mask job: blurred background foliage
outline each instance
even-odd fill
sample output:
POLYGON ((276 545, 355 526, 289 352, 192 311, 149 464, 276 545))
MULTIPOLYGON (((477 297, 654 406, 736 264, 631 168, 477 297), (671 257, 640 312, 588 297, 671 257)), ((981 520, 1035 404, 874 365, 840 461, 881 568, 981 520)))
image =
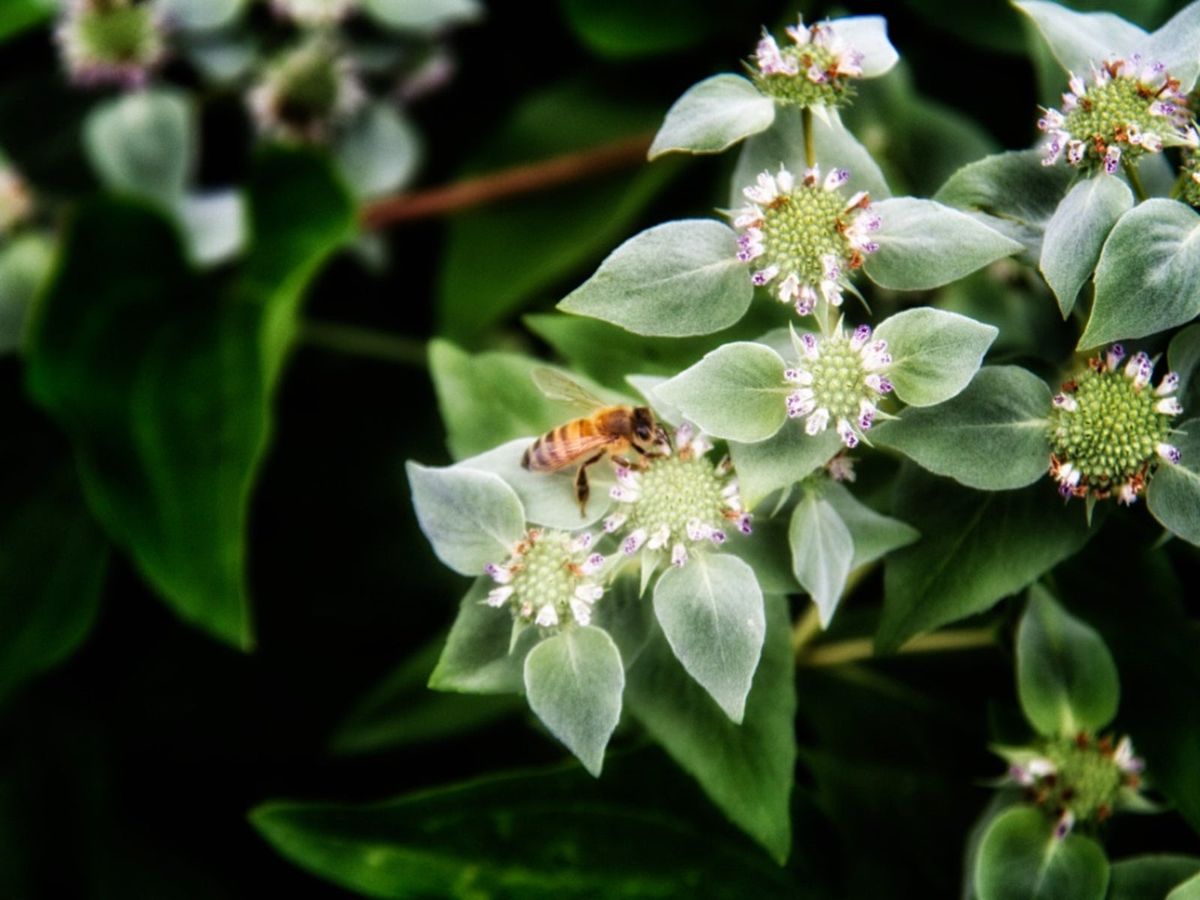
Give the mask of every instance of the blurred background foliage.
MULTIPOLYGON (((707 214, 727 203, 732 157, 638 164, 476 208, 358 231, 365 196, 430 186, 649 135, 685 87, 746 57, 762 24, 778 25, 798 10, 777 2, 569 0, 489 4, 478 18, 396 33, 355 18, 343 28, 365 65, 403 49, 398 69, 410 75, 432 53, 452 72, 437 90, 410 99, 395 72, 375 99, 391 109, 382 156, 365 143, 333 151, 256 148, 239 81, 213 76, 239 45, 219 34, 196 39, 164 72, 182 106, 184 150, 162 166, 121 156, 126 124, 96 118, 117 95, 71 87, 53 51, 51 0, 0 3, 0 148, 36 192, 37 225, 0 246, 0 829, 0 883, 7 898, 165 898, 410 896, 595 896, 932 897, 959 891, 965 836, 988 800, 989 739, 1019 726, 1009 658, 1000 649, 797 670, 800 770, 793 805, 794 854, 783 870, 717 813, 692 782, 632 730, 598 783, 537 732, 518 701, 430 693, 423 687, 465 584, 437 563, 415 524, 402 467, 408 457, 439 464, 537 428, 499 415, 506 389, 528 366, 512 352, 561 357, 611 387, 629 371, 672 371, 730 335, 656 343, 547 312, 620 241, 656 221, 707 214), (405 797, 345 818, 271 797, 354 803, 405 797), (389 883, 390 853, 426 872, 424 882, 389 883), (215 220, 187 212, 187 198, 225 196, 215 220), (439 408, 426 353, 439 377, 465 386, 439 408), (40 311, 24 335, 16 309, 29 301, 40 311)), ((863 89, 846 121, 876 156, 895 190, 930 197, 957 168, 996 150, 1032 144, 1036 101, 1058 93, 1060 76, 1004 1, 801 4, 803 14, 883 13, 905 65, 863 89)), ((1179 726, 1200 734, 1193 703, 1200 673, 1180 606, 1195 554, 1177 544, 1158 549, 1130 524, 1108 528, 1069 571, 1118 660, 1124 692, 1121 727, 1138 730, 1140 751, 1176 760, 1168 777, 1198 778, 1200 747, 1176 745, 1179 726), (1104 561, 1134 552, 1155 568, 1152 582, 1104 561), (1133 628, 1119 606, 1133 596, 1145 615, 1133 628)), ((1051 372, 1070 347, 1043 286, 1008 262, 941 292, 934 302, 1001 326, 994 356, 1051 372)), ((1113 824, 1110 855, 1195 850, 1195 839, 1174 817, 1113 824)), ((1169 0, 1071 2, 1155 26, 1180 5, 1169 0)), ((248 33, 269 48, 285 41, 265 4, 251 6, 248 33)), ((869 633, 871 611, 847 608, 829 637, 869 633)), ((777 322, 750 318, 736 327, 752 334, 777 322)), ((857 589, 878 595, 878 572, 857 589)), ((1198 827, 1200 806, 1180 811, 1198 827)))

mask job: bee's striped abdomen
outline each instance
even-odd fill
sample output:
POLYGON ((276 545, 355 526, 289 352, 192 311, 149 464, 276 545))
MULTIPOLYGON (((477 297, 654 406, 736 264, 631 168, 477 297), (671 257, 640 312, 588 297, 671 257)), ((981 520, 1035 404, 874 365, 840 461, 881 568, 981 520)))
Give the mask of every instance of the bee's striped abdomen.
POLYGON ((581 441, 594 437, 598 432, 590 419, 583 418, 571 421, 557 427, 538 438, 525 452, 521 462, 524 467, 533 471, 555 471, 575 461, 581 441))

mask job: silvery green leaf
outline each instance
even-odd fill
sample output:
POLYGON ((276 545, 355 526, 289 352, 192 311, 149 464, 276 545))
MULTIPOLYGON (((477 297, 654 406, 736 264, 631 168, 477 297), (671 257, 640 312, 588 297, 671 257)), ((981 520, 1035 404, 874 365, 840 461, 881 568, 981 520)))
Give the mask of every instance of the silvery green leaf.
POLYGON ((719 74, 700 82, 687 90, 671 107, 650 148, 648 156, 651 160, 674 151, 694 153, 718 153, 747 137, 767 129, 775 119, 775 105, 772 99, 766 97, 746 78, 731 74, 719 74))
POLYGON ((886 20, 881 16, 870 15, 846 17, 833 20, 829 23, 836 35, 841 38, 852 48, 862 54, 861 68, 863 78, 874 78, 885 74, 891 70, 899 60, 899 55, 888 38, 886 20))
POLYGON ((773 349, 754 342, 736 342, 723 345, 680 374, 656 387, 655 393, 706 432, 716 437, 748 443, 760 441, 773 436, 787 420, 786 397, 792 389, 783 379, 785 362, 773 349))
POLYGON ((101 103, 89 113, 84 124, 84 146, 91 163, 103 183, 110 189, 131 193, 173 207, 182 197, 194 163, 196 138, 192 114, 186 95, 162 89, 153 89, 124 95, 101 103))
POLYGON ((1200 52, 1196 51, 1200 43, 1200 4, 1193 2, 1182 9, 1150 36, 1145 57, 1163 63, 1169 73, 1181 81, 1181 91, 1186 92, 1192 90, 1200 73, 1200 52))
POLYGON ((1090 66, 1117 57, 1124 57, 1149 44, 1150 36, 1139 27, 1113 14, 1105 12, 1080 13, 1055 3, 1038 0, 1017 0, 1013 5, 1032 20, 1063 69, 1082 76, 1089 74, 1090 66))
POLYGON ((826 464, 843 447, 835 429, 829 428, 816 435, 808 435, 801 420, 790 420, 774 435, 766 440, 751 444, 731 442, 729 448, 743 499, 748 509, 753 509, 772 492, 792 485, 826 464))
POLYGON ((849 530, 854 546, 851 569, 863 566, 919 539, 920 533, 908 524, 897 519, 882 515, 859 501, 844 485, 830 481, 822 488, 822 496, 833 508, 849 530))
POLYGON ((335 152, 339 168, 359 198, 368 198, 394 191, 406 185, 414 174, 421 157, 420 137, 409 121, 390 103, 378 102, 371 104, 358 114, 338 141, 335 152))
POLYGON ((1109 879, 1109 864, 1103 849, 1092 839, 1074 831, 1059 839, 1054 833, 1055 822, 1039 809, 1020 805, 1003 812, 993 820, 982 840, 976 861, 974 885, 978 900, 1103 900, 1109 879))
POLYGON ((211 266, 235 257, 246 245, 248 228, 244 197, 238 190, 230 190, 185 196, 177 208, 192 263, 201 266, 211 266))
POLYGON ((662 376, 632 374, 626 377, 627 383, 634 387, 660 420, 676 426, 682 423, 684 417, 681 411, 676 407, 668 403, 658 395, 657 388, 669 379, 662 376))
POLYGON ((789 529, 789 540, 792 549, 793 571, 800 584, 808 591, 817 607, 822 628, 828 628, 838 604, 853 562, 855 549, 851 533, 833 505, 813 491, 807 491, 793 512, 789 529))
POLYGON ((765 634, 763 597, 753 570, 740 558, 725 553, 700 551, 693 553, 685 566, 668 568, 659 578, 652 595, 656 617, 676 657, 687 671, 713 698, 732 721, 742 722, 746 700, 761 653, 765 634))
POLYGON ((745 314, 754 292, 747 265, 737 260, 736 234, 727 226, 717 221, 693 219, 666 223, 641 232, 618 247, 601 265, 592 277, 558 304, 559 310, 605 320, 640 335, 680 337, 716 332, 735 323, 745 314))
POLYGON ((484 602, 488 593, 495 585, 489 577, 478 578, 460 603, 459 611, 428 683, 433 690, 481 694, 521 693, 524 689, 523 670, 524 658, 536 642, 537 628, 526 628, 513 645, 513 617, 507 609, 492 608, 484 602))
POLYGON ((0 249, 0 355, 18 350, 23 340, 27 312, 30 304, 50 271, 53 260, 53 246, 47 238, 36 234, 28 234, 15 239, 0 249))
MULTIPOLYGON (((781 165, 798 175, 807 170, 802 113, 797 108, 777 108, 774 124, 767 130, 751 137, 745 142, 739 155, 732 179, 730 207, 736 209, 745 206, 744 188, 755 183, 758 174, 765 171, 776 172, 781 165)), ((846 191, 867 191, 873 199, 890 197, 891 193, 882 172, 870 153, 846 128, 835 111, 828 114, 825 122, 818 117, 813 118, 813 141, 816 158, 824 173, 835 167, 845 168, 849 173, 846 191)))
POLYGON ((1194 876, 1174 887, 1166 897, 1165 900, 1200 900, 1200 874, 1194 876))
POLYGON ((1044 230, 1055 212, 1075 173, 1069 166, 1042 166, 1043 152, 1037 148, 1023 151, 1011 151, 990 156, 965 166, 950 177, 934 196, 936 201, 967 211, 991 227, 1020 242, 1025 249, 1023 256, 1035 263, 1040 256, 1044 230))
POLYGON ((570 628, 543 640, 525 657, 524 682, 530 707, 548 729, 576 755, 591 774, 598 777, 602 768, 605 748, 619 720, 624 686, 624 668, 619 650, 606 632, 591 626, 570 628))
POLYGON ((409 461, 406 466, 418 523, 441 561, 461 575, 481 574, 488 563, 503 563, 510 556, 513 545, 525 534, 525 516, 520 500, 514 490, 496 474, 465 468, 431 468, 409 461))
POLYGON ((215 34, 195 33, 180 36, 180 50, 205 79, 225 85, 235 82, 248 75, 256 63, 259 50, 254 37, 239 30, 229 32, 219 32, 215 34))
POLYGON ((1070 314, 1079 291, 1096 266, 1103 245, 1114 225, 1134 204, 1133 194, 1122 179, 1101 174, 1078 183, 1061 202, 1047 225, 1042 246, 1039 267, 1055 295, 1064 319, 1070 314))
POLYGON ((1093 348, 1109 342, 1147 336, 1190 321, 1200 313, 1200 239, 1200 215, 1178 201, 1154 198, 1138 204, 1119 219, 1103 247, 1095 277, 1095 299, 1089 321, 1078 345, 1079 349, 1093 348))
POLYGON ((1049 462, 1048 417, 1051 407, 1051 391, 1037 376, 1017 366, 983 367, 963 392, 938 406, 905 410, 900 418, 879 424, 871 433, 873 443, 900 451, 929 471, 952 478, 965 485, 983 490, 1009 490, 1033 483, 1045 474, 1049 462))
POLYGON ((926 290, 952 282, 996 260, 1017 253, 1023 248, 1019 243, 973 217, 934 201, 906 197, 880 200, 871 207, 883 222, 875 236, 880 248, 865 258, 864 270, 871 280, 883 287, 896 290, 926 290))
POLYGON ((189 31, 208 31, 228 25, 237 17, 245 4, 245 0, 154 0, 155 4, 174 28, 189 31))
POLYGON ((1030 591, 1028 604, 1018 629, 1016 647, 1018 694, 1026 718, 1041 735, 1072 738, 1082 730, 1094 734, 1108 725, 1116 714, 1120 693, 1116 666, 1102 638, 1092 627, 1067 613, 1044 588, 1036 585, 1030 591))
POLYGON ((1147 493, 1147 504, 1150 511, 1161 524, 1176 535, 1192 544, 1200 546, 1200 419, 1192 419, 1179 426, 1178 432, 1168 439, 1182 452, 1179 464, 1161 463, 1151 479, 1147 493))
POLYGON ((898 397, 910 406, 923 407, 942 403, 961 392, 979 369, 984 355, 998 334, 998 329, 958 314, 927 307, 905 310, 889 318, 878 326, 876 337, 887 341, 892 361, 887 373, 898 397))
POLYGON ((531 472, 521 465, 522 456, 536 438, 532 436, 512 440, 483 453, 460 461, 453 467, 489 472, 498 476, 515 491, 523 507, 527 522, 565 530, 574 530, 592 525, 608 512, 612 504, 609 489, 615 482, 613 466, 604 460, 587 468, 590 491, 585 513, 581 513, 575 490, 576 466, 569 466, 557 472, 531 472))
POLYGON ((362 6, 367 15, 383 26, 405 31, 432 32, 442 28, 476 21, 483 17, 484 11, 478 0, 362 0, 362 6))

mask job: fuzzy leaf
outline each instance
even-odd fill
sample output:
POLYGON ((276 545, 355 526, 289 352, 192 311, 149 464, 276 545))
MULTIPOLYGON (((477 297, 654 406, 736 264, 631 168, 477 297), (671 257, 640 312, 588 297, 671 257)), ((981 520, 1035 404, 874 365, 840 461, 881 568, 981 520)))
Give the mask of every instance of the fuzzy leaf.
POLYGON ((1171 854, 1147 854, 1120 860, 1112 864, 1110 887, 1107 900, 1142 900, 1153 897, 1166 897, 1170 890, 1200 872, 1200 857, 1171 854))
POLYGON ((653 603, 656 617, 675 655, 692 678, 704 687, 730 719, 739 724, 743 718, 746 700, 762 650, 765 631, 763 597, 753 570, 741 559, 726 553, 695 552, 685 566, 664 571, 654 588, 653 603))
MULTIPOLYGON (((748 139, 740 152, 732 178, 730 207, 735 210, 746 205, 743 189, 754 184, 758 174, 765 171, 776 172, 781 164, 798 176, 807 169, 802 113, 793 107, 782 107, 777 109, 774 123, 771 128, 748 139)), ((844 125, 834 110, 824 122, 818 117, 813 118, 813 141, 816 158, 824 173, 835 167, 845 167, 850 175, 845 191, 866 191, 875 200, 892 196, 881 170, 870 153, 844 125)))
POLYGON ((513 643, 513 619, 506 610, 491 608, 483 602, 494 583, 490 578, 481 577, 475 581, 460 603, 459 610, 427 685, 434 690, 479 694, 501 694, 522 692, 524 688, 523 666, 525 657, 537 641, 537 628, 526 628, 513 643))
POLYGON ((960 393, 976 374, 987 351, 998 333, 998 329, 958 314, 927 307, 905 310, 879 324, 876 337, 887 341, 892 361, 887 373, 898 397, 910 406, 923 407, 941 403, 960 393))
POLYGON ((642 335, 678 337, 710 333, 731 326, 744 315, 754 294, 747 266, 736 259, 736 235, 727 225, 711 220, 694 219, 666 223, 644 231, 622 244, 604 261, 592 277, 557 305, 563 311, 597 318, 642 335))
POLYGON ((749 136, 761 132, 771 125, 775 117, 775 104, 744 77, 731 74, 719 74, 700 82, 687 90, 671 107, 649 150, 650 160, 674 151, 693 153, 718 153, 749 136))
POLYGON ((785 398, 791 389, 783 379, 785 362, 775 351, 765 345, 751 342, 738 342, 723 345, 680 374, 656 387, 656 394, 682 412, 685 417, 715 437, 747 443, 761 441, 775 434, 787 419, 785 398))
POLYGON ((30 234, 13 239, 0 249, 0 355, 19 350, 24 337, 27 313, 34 298, 49 274, 53 263, 53 247, 50 241, 40 235, 30 234))
POLYGON ((1044 232, 1075 175, 1069 166, 1044 166, 1040 149, 1022 151, 1011 151, 990 156, 967 165, 950 177, 934 196, 936 201, 970 212, 996 230, 1022 243, 1029 258, 1035 262, 1040 256, 1044 232))
POLYGON ((1200 875, 1195 875, 1184 882, 1174 887, 1166 897, 1165 900, 1200 900, 1200 875))
POLYGON ((406 465, 415 512, 421 528, 439 559, 454 571, 464 575, 480 575, 488 563, 503 563, 510 555, 513 546, 525 532, 525 513, 516 492, 496 474, 468 468, 432 468, 410 461, 406 465))
POLYGON ((736 470, 743 499, 748 509, 753 509, 772 492, 793 485, 824 465, 843 448, 835 429, 830 428, 814 436, 806 434, 803 423, 793 420, 786 422, 772 438, 753 444, 729 443, 730 454, 736 470))
POLYGON ((883 557, 892 551, 908 545, 920 538, 918 531, 904 522, 881 514, 862 503, 842 484, 831 482, 823 487, 823 496, 835 510, 850 532, 854 547, 851 569, 865 565, 883 557))
POLYGON ((789 533, 795 577, 811 596, 817 607, 822 628, 828 628, 838 604, 853 562, 855 548, 851 533, 833 505, 812 491, 808 491, 796 507, 790 521, 789 533))
POLYGON ((929 471, 952 478, 965 485, 983 490, 1008 490, 1034 483, 1046 473, 1050 451, 1047 437, 1051 395, 1048 387, 1037 376, 1017 366, 994 366, 982 368, 964 391, 939 406, 906 410, 899 419, 882 423, 871 432, 872 442, 900 451, 929 471))
POLYGON ((1090 72, 1090 66, 1115 57, 1125 57, 1136 49, 1147 47, 1149 37, 1142 29, 1112 13, 1102 12, 1080 13, 1055 3, 1038 0, 1017 0, 1013 5, 1032 19, 1053 54, 1064 70, 1082 75, 1090 72))
POLYGON ((796 747, 794 731, 795 681, 786 598, 768 595, 765 599, 767 630, 763 651, 740 725, 733 723, 709 695, 682 668, 659 630, 628 674, 626 700, 630 712, 685 770, 693 775, 716 805, 735 823, 766 848, 778 863, 784 862, 791 848, 790 796, 793 784, 796 747))
POLYGON ((1192 90, 1200 73, 1200 55, 1196 49, 1200 42, 1200 6, 1193 2, 1184 7, 1150 36, 1146 58, 1162 62, 1170 74, 1181 81, 1181 90, 1185 92, 1192 90))
POLYGON ((613 466, 603 461, 588 468, 590 491, 585 514, 581 514, 575 488, 576 466, 569 466, 557 472, 531 472, 521 465, 522 456, 535 439, 531 436, 510 441, 493 449, 461 461, 455 467, 487 472, 498 476, 515 491, 521 502, 527 522, 565 530, 574 530, 592 525, 608 512, 613 502, 608 491, 615 482, 613 466))
POLYGON ((1200 215, 1181 202, 1155 198, 1139 204, 1119 219, 1104 245, 1095 274, 1096 292, 1090 319, 1078 345, 1079 349, 1093 348, 1109 342, 1147 336, 1188 322, 1200 313, 1200 222, 1200 215))
POLYGON ((101 180, 108 188, 144 197, 171 207, 181 200, 194 164, 196 136, 190 108, 186 96, 176 92, 157 89, 127 94, 102 103, 90 113, 84 125, 84 145, 90 160, 101 180))
POLYGON ((381 25, 399 30, 432 33, 444 28, 481 19, 484 11, 478 0, 361 0, 364 11, 381 25))
POLYGON ((902 197, 882 200, 871 207, 881 219, 883 223, 875 236, 880 248, 865 259, 864 271, 871 280, 883 287, 895 290, 927 290, 957 280, 992 262, 1020 251, 1020 244, 971 216, 931 200, 902 197))
POLYGON ((1042 245, 1039 267, 1055 295, 1064 319, 1070 314, 1080 289, 1095 269, 1104 243, 1115 224, 1134 204, 1133 195, 1126 183, 1119 178, 1101 175, 1079 182, 1064 198, 1047 225, 1042 245))
POLYGON ((622 696, 625 680, 620 652, 608 634, 596 627, 573 627, 543 640, 525 657, 524 680, 530 707, 552 733, 570 749, 594 776, 599 777, 602 768, 605 747, 620 718, 622 696))
POLYGON ((922 540, 890 555, 885 568, 885 605, 875 643, 880 652, 891 652, 913 636, 988 609, 999 600, 1019 591, 1080 549, 1091 535, 1080 506, 1064 506, 1047 483, 1012 492, 978 493, 911 469, 904 473, 897 488, 895 508, 903 511, 910 524, 922 534, 922 540))
POLYGON ((419 135, 411 123, 390 103, 378 102, 370 105, 355 117, 337 143, 335 153, 339 168, 358 196, 368 198, 394 191, 406 185, 412 178, 420 161, 422 148, 419 135))
POLYGON ((189 257, 195 266, 205 267, 228 261, 244 250, 248 237, 247 209, 244 196, 237 189, 186 195, 175 209, 186 240, 189 257))
POLYGON ((1161 524, 1176 535, 1194 545, 1200 546, 1200 419, 1192 419, 1179 426, 1179 433, 1169 438, 1181 451, 1181 461, 1177 464, 1161 463, 1151 479, 1147 493, 1147 504, 1150 511, 1161 524))
POLYGON ((1060 840, 1054 834, 1054 822, 1040 810, 1022 806, 1009 809, 995 818, 984 836, 976 863, 974 883, 979 900, 1103 900, 1108 885, 1109 871, 1108 861, 1101 847, 1093 839, 1073 832, 1060 840))
POLYGON ((1027 719, 1040 734, 1050 737, 1073 737, 1082 730, 1097 733, 1111 722, 1117 711, 1120 693, 1116 666, 1101 636, 1086 623, 1068 614, 1043 587, 1035 585, 1031 590, 1028 604, 1018 629, 1016 647, 1018 694, 1027 719))
POLYGON ((881 16, 870 15, 845 17, 832 20, 830 24, 836 35, 842 39, 862 55, 861 66, 864 78, 873 78, 881 76, 890 71, 899 60, 899 55, 888 38, 886 20, 881 16))
POLYGON ((173 28, 197 31, 209 31, 226 26, 233 22, 242 10, 246 0, 158 0, 156 5, 173 28))
POLYGON ((1180 383, 1178 392, 1180 396, 1185 395, 1192 384, 1197 367, 1200 363, 1200 324, 1194 324, 1182 329, 1174 335, 1168 347, 1167 356, 1169 369, 1179 375, 1180 383))

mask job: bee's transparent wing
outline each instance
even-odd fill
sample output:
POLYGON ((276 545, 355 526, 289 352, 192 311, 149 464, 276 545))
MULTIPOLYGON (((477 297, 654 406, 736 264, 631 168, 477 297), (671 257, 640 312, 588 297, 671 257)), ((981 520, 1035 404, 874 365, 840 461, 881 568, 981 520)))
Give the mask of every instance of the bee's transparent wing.
POLYGON ((531 371, 532 380, 548 399, 570 403, 585 411, 590 411, 608 405, 606 401, 594 395, 569 377, 554 369, 547 367, 537 367, 531 371))

